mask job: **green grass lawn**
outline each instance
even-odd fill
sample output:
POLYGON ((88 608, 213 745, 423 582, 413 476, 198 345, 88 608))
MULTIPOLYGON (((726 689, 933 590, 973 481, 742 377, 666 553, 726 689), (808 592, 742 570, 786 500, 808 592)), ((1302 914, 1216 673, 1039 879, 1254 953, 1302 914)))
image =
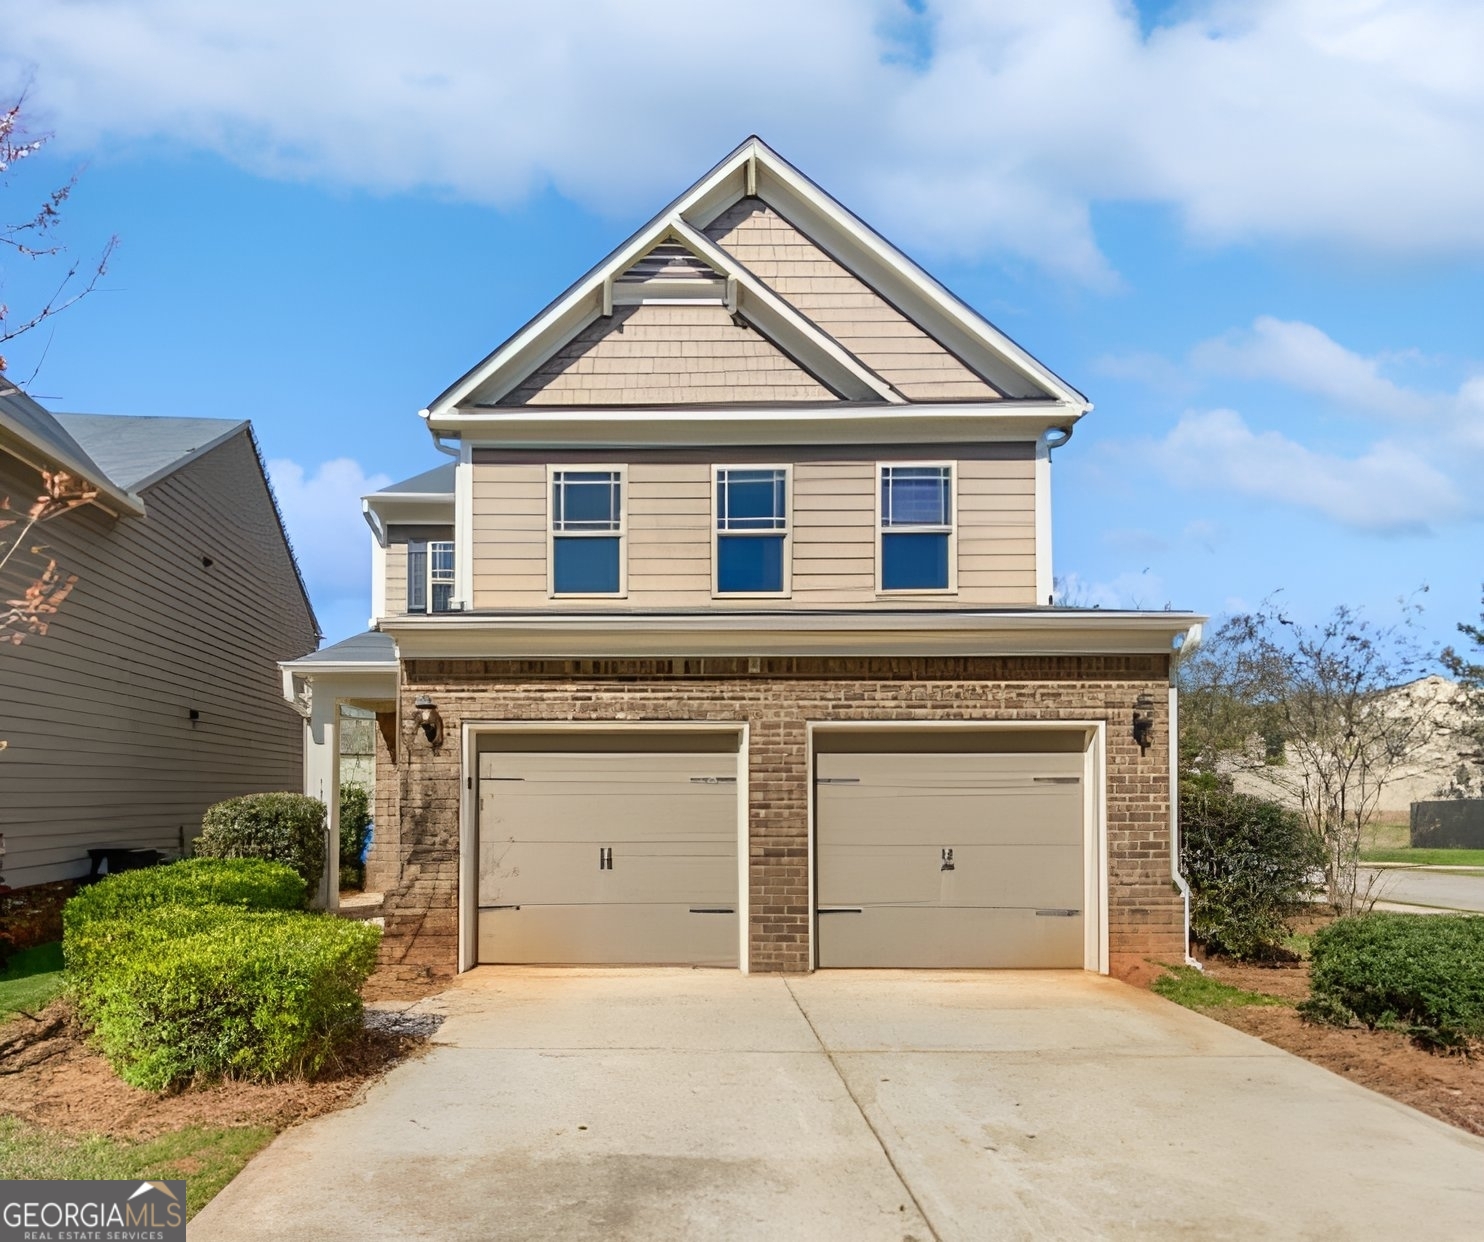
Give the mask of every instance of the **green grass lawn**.
POLYGON ((27 1125, 14 1118, 0 1115, 0 1179, 120 1179, 161 1180, 181 1178, 187 1182, 187 1215, 193 1216, 240 1171, 247 1161, 274 1137, 273 1129, 265 1126, 237 1127, 189 1127, 150 1139, 133 1141, 99 1136, 78 1138, 27 1125))
POLYGON ((63 988, 62 967, 62 947, 59 941, 18 952, 12 957, 5 970, 0 973, 0 1021, 20 1011, 34 1013, 60 994, 63 988))
POLYGON ((1152 989, 1158 994, 1186 1007, 1199 1010, 1224 1006, 1284 1006, 1290 1003, 1278 997, 1242 989, 1220 982, 1189 966, 1166 966, 1169 973, 1153 982, 1152 989))
POLYGON ((1484 849, 1423 849, 1401 848, 1372 848, 1362 850, 1361 861, 1367 862, 1413 863, 1419 865, 1436 865, 1484 867, 1484 849))

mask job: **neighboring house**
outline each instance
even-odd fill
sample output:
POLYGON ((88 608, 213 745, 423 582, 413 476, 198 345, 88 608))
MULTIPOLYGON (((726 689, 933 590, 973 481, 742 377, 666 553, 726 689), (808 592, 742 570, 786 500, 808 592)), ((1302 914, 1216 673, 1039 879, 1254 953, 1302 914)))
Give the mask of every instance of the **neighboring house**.
MULTIPOLYGON (((21 518, 42 489, 42 472, 63 470, 97 490, 93 500, 31 530, 0 571, 0 600, 16 599, 51 561, 76 583, 42 633, 0 648, 0 808, 5 880, 14 887, 84 875, 90 870, 89 849, 133 847, 177 852, 199 833, 203 810, 220 799, 261 790, 296 789, 303 785, 303 723, 280 695, 275 663, 314 650, 319 630, 280 520, 249 422, 220 419, 51 414, 19 391, 0 394, 0 495, 21 518)), ((9 548, 22 523, 0 530, 0 548, 9 548)))
POLYGON ((692 963, 784 972, 836 966, 1070 967, 1124 973, 1184 956, 1186 934, 1171 826, 1172 643, 1201 619, 1189 613, 1077 610, 1052 607, 1050 456, 1091 405, 758 140, 749 140, 421 413, 448 464, 365 498, 376 567, 373 631, 284 666, 286 692, 311 714, 317 786, 333 788, 333 725, 341 702, 379 712, 376 839, 369 882, 385 889, 386 955, 411 968, 443 973, 484 962, 692 963))

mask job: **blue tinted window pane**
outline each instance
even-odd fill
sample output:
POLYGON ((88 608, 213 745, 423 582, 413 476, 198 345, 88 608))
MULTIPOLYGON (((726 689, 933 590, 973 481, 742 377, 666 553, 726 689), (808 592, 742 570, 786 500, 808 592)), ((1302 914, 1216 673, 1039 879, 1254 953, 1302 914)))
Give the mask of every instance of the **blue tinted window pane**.
POLYGON ((884 590, 946 589, 948 585, 948 533, 882 533, 882 586, 884 590))
POLYGON ((446 612, 451 610, 452 590, 452 584, 441 584, 435 582, 432 586, 432 612, 446 612))
POLYGON ((620 486, 617 473, 604 471, 566 471, 556 476, 553 489, 553 512, 556 529, 617 529, 620 505, 620 486))
POLYGON ((950 501, 949 470, 942 467, 887 467, 882 472, 882 520, 884 526, 925 525, 949 525, 950 501))
POLYGON ((559 594, 570 593, 585 594, 618 593, 620 577, 619 570, 620 539, 616 537, 558 537, 553 540, 553 569, 554 591, 559 594))
POLYGON ((786 524, 786 476, 783 470, 766 469, 762 470, 723 470, 718 477, 718 513, 720 529, 782 529, 786 524))
POLYGON ((780 592, 783 588, 783 552, 784 536, 718 536, 717 584, 719 593, 746 592, 780 592))

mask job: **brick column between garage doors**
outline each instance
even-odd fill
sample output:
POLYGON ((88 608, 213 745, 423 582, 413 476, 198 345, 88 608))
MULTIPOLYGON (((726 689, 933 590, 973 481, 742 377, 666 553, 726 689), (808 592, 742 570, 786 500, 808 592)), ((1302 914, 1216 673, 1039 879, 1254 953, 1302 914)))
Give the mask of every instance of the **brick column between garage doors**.
POLYGON ((456 969, 461 757, 458 737, 464 720, 609 723, 710 721, 750 723, 749 940, 751 970, 795 972, 809 970, 808 793, 806 723, 853 721, 1107 721, 1108 948, 1113 974, 1135 974, 1149 958, 1179 961, 1185 950, 1182 904, 1170 878, 1168 747, 1159 742, 1142 755, 1129 726, 1140 693, 1154 699, 1156 737, 1164 739, 1168 657, 1138 656, 926 658, 714 658, 647 660, 410 660, 403 667, 396 774, 399 835, 396 875, 387 877, 385 960, 415 971, 443 975, 456 969), (446 743, 436 753, 412 724, 413 700, 425 693, 438 705, 445 724, 446 743))

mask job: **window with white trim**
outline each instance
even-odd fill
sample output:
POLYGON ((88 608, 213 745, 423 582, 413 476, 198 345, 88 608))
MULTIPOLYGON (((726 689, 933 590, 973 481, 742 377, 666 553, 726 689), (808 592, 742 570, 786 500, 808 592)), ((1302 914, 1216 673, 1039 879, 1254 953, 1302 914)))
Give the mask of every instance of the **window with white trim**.
POLYGON ((454 542, 445 540, 409 540, 407 544, 407 609, 409 613, 446 612, 451 610, 454 585, 454 542))
POLYGON ((950 560, 953 529, 952 466, 945 465, 881 465, 880 470, 880 504, 879 549, 880 586, 883 591, 944 591, 951 586, 950 560))
POLYGON ((621 594, 623 589, 623 472, 614 470, 555 470, 552 475, 551 531, 552 539, 552 593, 558 595, 586 595, 621 594))
POLYGON ((715 587, 717 594, 782 594, 786 588, 788 524, 788 471, 783 468, 727 468, 716 471, 715 587))

